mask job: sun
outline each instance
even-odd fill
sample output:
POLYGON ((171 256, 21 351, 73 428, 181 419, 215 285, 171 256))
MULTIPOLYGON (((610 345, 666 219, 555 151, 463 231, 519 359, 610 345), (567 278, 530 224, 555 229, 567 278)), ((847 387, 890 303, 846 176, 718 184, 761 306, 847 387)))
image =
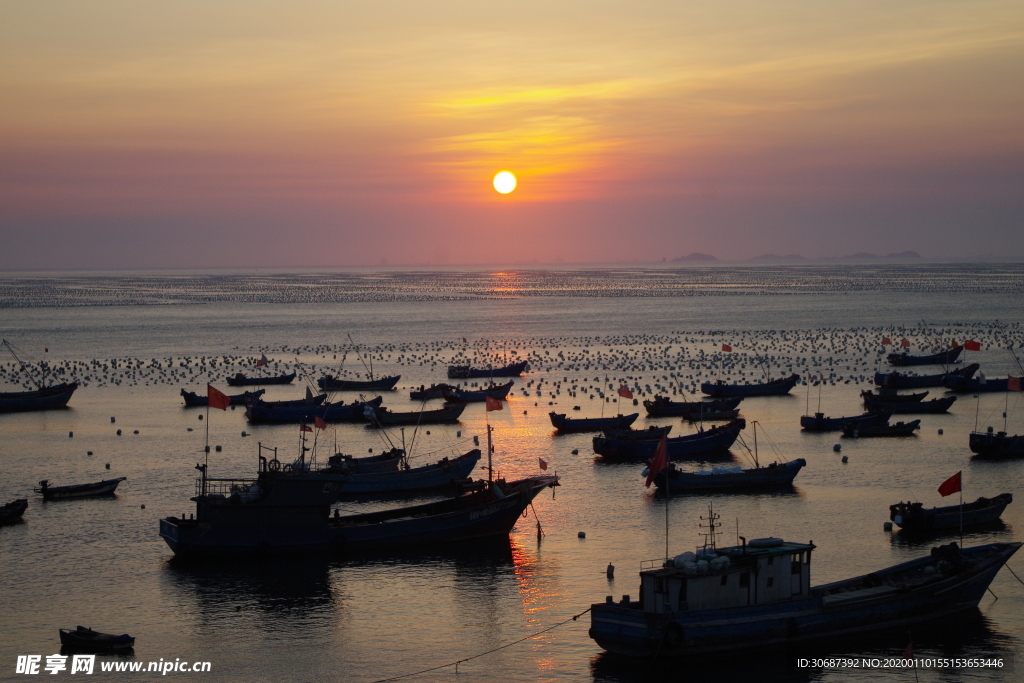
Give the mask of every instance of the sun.
POLYGON ((508 194, 515 190, 517 184, 517 180, 514 174, 508 171, 501 171, 494 176, 493 181, 493 185, 496 191, 502 194, 508 194))

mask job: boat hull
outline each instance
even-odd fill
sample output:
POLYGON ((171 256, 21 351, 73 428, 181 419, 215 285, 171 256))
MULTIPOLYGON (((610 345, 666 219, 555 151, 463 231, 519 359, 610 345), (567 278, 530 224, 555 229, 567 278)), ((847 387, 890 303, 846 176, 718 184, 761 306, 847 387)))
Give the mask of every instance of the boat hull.
POLYGON ((513 377, 520 376, 526 369, 528 365, 528 361, 521 361, 523 362, 514 363, 498 368, 473 368, 470 366, 448 366, 448 378, 453 379, 481 378, 494 377, 513 377))
POLYGON ((506 384, 495 386, 482 390, 469 390, 457 389, 446 391, 444 395, 444 401, 451 403, 484 402, 488 398, 499 400, 506 400, 508 394, 515 382, 511 381, 506 384))
MULTIPOLYGON (((699 433, 680 437, 665 439, 669 458, 680 458, 728 450, 736 440, 740 432, 745 426, 745 420, 739 419, 731 423, 699 433)), ((605 437, 595 437, 593 441, 594 452, 608 460, 641 461, 650 459, 657 449, 659 441, 642 441, 610 439, 605 437)))
POLYGON ((906 532, 928 532, 937 531, 988 524, 998 520, 1005 509, 1012 501, 1012 494, 1004 493, 991 499, 980 498, 973 503, 968 503, 962 506, 955 505, 938 508, 925 508, 919 504, 908 505, 901 503, 890 506, 890 519, 906 532))
POLYGON ((365 407, 378 408, 383 400, 379 396, 365 402, 354 402, 350 404, 329 404, 315 405, 304 403, 297 405, 274 405, 260 401, 247 405, 246 416, 250 423, 303 423, 312 424, 317 417, 326 422, 361 422, 366 420, 365 407))
POLYGON ((432 410, 401 412, 392 412, 382 408, 376 408, 376 423, 382 426, 413 425, 422 424, 437 424, 457 422, 465 409, 466 403, 451 403, 440 409, 432 410))
POLYGON ((78 383, 61 384, 33 391, 19 392, 0 392, 0 413, 60 409, 66 407, 74 392, 78 387, 78 383))
POLYGON ((247 377, 240 374, 233 377, 226 378, 226 383, 230 386, 249 386, 275 384, 290 384, 295 378, 297 374, 293 372, 285 375, 268 377, 247 377))
POLYGON ((393 376, 385 377, 373 380, 347 380, 335 378, 329 375, 319 379, 317 383, 320 388, 326 391, 393 390, 401 376, 393 376))
POLYGON ((904 353, 892 353, 888 355, 887 361, 890 365, 899 366, 932 365, 930 364, 949 364, 957 362, 960 355, 963 349, 961 347, 933 354, 923 355, 911 355, 904 353))
POLYGON ((1024 457, 1024 435, 1009 435, 1004 432, 992 433, 972 432, 969 437, 969 449, 980 458, 991 458, 995 459, 1024 457))
POLYGON ((602 431, 606 429, 628 429, 640 415, 636 413, 604 418, 570 418, 565 415, 551 412, 549 417, 553 426, 561 433, 577 433, 593 431, 602 431))
POLYGON ((903 389, 933 387, 943 387, 946 379, 953 377, 962 377, 969 378, 981 367, 976 363, 967 366, 959 370, 937 374, 927 375, 908 375, 898 372, 884 373, 876 372, 874 378, 874 384, 880 387, 895 389, 903 389))
MULTIPOLYGON (((208 405, 208 396, 199 394, 181 389, 180 395, 182 396, 186 407, 200 407, 208 405)), ((228 396, 231 405, 244 405, 249 402, 255 401, 261 398, 265 393, 264 388, 256 391, 233 395, 228 396)))
POLYGON ((789 486, 802 468, 806 465, 806 460, 800 458, 783 464, 745 470, 737 473, 707 474, 684 473, 674 469, 663 470, 654 480, 655 485, 662 489, 666 488, 666 473, 668 491, 673 492, 747 490, 789 486))
POLYGON ((736 397, 704 401, 675 401, 657 395, 653 400, 644 400, 643 404, 649 416, 654 417, 672 417, 683 416, 688 413, 698 413, 702 411, 713 412, 736 409, 743 397, 736 397))
MULTIPOLYGON (((832 584, 812 589, 810 598, 746 607, 699 610, 682 610, 663 615, 644 612, 638 602, 592 604, 590 636, 606 651, 633 657, 684 657, 732 652, 845 638, 887 629, 900 629, 954 615, 976 607, 997 572, 1019 547, 1021 543, 1002 543, 965 549, 963 554, 976 562, 971 568, 914 588, 901 589, 882 585, 875 589, 828 594, 832 584)), ((884 581, 887 574, 937 565, 937 558, 925 557, 876 572, 875 576, 884 581)))
POLYGON ((834 418, 828 418, 819 413, 813 416, 801 416, 800 421, 802 429, 806 431, 824 432, 829 431, 841 431, 849 425, 863 426, 885 424, 892 413, 879 412, 877 413, 867 413, 857 416, 834 418))
POLYGON ((41 494, 44 500, 53 500, 105 496, 114 494, 118 486, 126 477, 117 478, 88 484, 61 486, 42 486, 34 491, 41 494))
POLYGON ((715 397, 758 396, 784 395, 789 393, 800 380, 799 375, 794 374, 789 377, 764 383, 752 384, 731 384, 706 382, 701 385, 702 393, 715 397))
POLYGON ((957 398, 956 396, 949 396, 942 398, 938 398, 927 401, 912 402, 886 403, 866 400, 865 405, 869 412, 896 414, 934 414, 947 412, 957 398))

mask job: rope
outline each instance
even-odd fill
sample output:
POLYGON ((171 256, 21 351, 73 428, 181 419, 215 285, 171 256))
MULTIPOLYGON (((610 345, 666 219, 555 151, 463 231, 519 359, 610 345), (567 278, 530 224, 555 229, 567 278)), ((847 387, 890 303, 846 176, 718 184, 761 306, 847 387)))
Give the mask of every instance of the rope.
POLYGON ((1004 567, 1008 570, 1009 570, 1012 575, 1023 585, 1024 585, 1024 583, 1009 566, 1009 565, 1004 563, 1004 567))
POLYGON ((418 671, 388 678, 375 680, 371 683, 385 683, 390 681, 394 681, 442 669, 453 666, 457 668, 459 664, 473 660, 512 646, 550 631, 571 621, 575 621, 590 611, 589 606, 586 610, 570 618, 544 629, 514 641, 475 655, 441 665, 418 671))

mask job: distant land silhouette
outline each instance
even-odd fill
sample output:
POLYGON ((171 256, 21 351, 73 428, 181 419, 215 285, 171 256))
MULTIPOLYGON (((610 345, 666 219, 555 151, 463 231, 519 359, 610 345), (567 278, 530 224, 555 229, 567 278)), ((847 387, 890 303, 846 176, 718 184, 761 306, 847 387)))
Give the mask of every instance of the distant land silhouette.
MULTIPOLYGON (((779 255, 775 254, 765 254, 749 259, 748 262, 773 263, 789 263, 813 260, 826 261, 856 261, 886 259, 898 259, 902 260, 923 258, 918 252, 908 250, 903 252, 891 253, 884 256, 867 252, 859 252, 855 254, 837 257, 833 256, 824 256, 814 259, 798 254, 779 255)), ((696 252, 674 258, 672 262, 690 263, 703 262, 716 262, 720 260, 714 255, 696 252)))

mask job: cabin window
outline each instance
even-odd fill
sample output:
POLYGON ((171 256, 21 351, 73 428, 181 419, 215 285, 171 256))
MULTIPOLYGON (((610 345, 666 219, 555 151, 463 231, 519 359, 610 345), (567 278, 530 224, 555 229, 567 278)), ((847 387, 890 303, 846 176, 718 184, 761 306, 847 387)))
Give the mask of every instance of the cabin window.
POLYGON ((665 582, 664 578, 660 577, 656 577, 655 584, 655 593, 665 593, 665 582))
POLYGON ((728 575, 726 574, 721 577, 720 585, 722 586, 726 586, 728 582, 728 575))
POLYGON ((802 563, 798 560, 796 560, 791 563, 791 573, 795 575, 801 574, 802 568, 802 563))
POLYGON ((750 572, 744 572, 740 574, 740 587, 745 588, 749 587, 750 581, 750 572))
POLYGON ((678 603, 679 603, 678 609, 684 609, 687 597, 687 581, 683 579, 680 583, 678 603))

